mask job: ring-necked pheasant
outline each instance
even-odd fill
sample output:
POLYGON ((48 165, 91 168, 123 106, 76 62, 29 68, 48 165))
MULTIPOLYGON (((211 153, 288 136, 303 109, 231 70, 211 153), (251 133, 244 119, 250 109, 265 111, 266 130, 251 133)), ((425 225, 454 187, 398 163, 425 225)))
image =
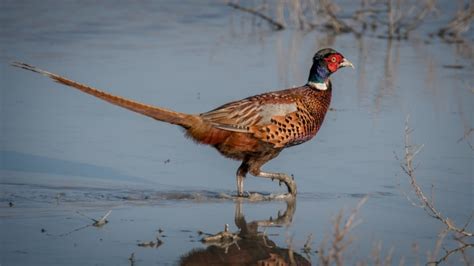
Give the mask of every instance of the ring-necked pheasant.
POLYGON ((307 84, 303 86, 279 91, 269 92, 228 103, 208 112, 200 114, 186 114, 159 107, 144 104, 110 94, 55 74, 45 71, 24 63, 14 62, 13 66, 36 72, 51 78, 57 82, 77 89, 111 103, 158 120, 181 126, 186 130, 186 135, 199 143, 214 146, 223 156, 243 161, 237 171, 237 189, 239 197, 243 195, 243 181, 247 173, 260 177, 275 179, 285 183, 291 196, 296 196, 296 185, 292 177, 286 174, 261 171, 261 166, 278 155, 285 148, 300 144, 309 140, 315 136, 322 124, 330 103, 332 87, 329 76, 340 68, 353 65, 335 50, 327 48, 319 51, 314 55, 307 84))

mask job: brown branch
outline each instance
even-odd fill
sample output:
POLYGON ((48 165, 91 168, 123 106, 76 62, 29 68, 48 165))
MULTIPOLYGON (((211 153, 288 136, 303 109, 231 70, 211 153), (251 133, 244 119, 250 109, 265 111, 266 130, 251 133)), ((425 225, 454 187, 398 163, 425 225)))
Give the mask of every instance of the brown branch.
POLYGON ((437 239, 435 243, 435 247, 433 251, 428 253, 428 257, 429 261, 435 261, 438 256, 440 251, 442 247, 443 242, 447 235, 449 231, 447 228, 443 228, 443 229, 438 235, 437 239))
POLYGON ((228 2, 227 5, 235 9, 251 14, 260 18, 270 23, 274 28, 277 31, 285 29, 285 25, 283 23, 279 22, 268 16, 254 9, 250 8, 244 7, 236 3, 230 2, 228 2))
POLYGON ((463 136, 457 141, 458 143, 464 140, 465 140, 467 144, 468 144, 472 151, 473 149, 474 151, 474 148, 472 144, 471 144, 469 140, 469 136, 473 131, 474 133, 474 127, 473 129, 472 127, 468 129, 466 128, 463 136))
POLYGON ((415 156, 420 152, 424 145, 412 145, 410 141, 410 135, 413 129, 410 129, 408 124, 409 120, 409 116, 408 115, 405 124, 405 149, 404 162, 400 165, 403 171, 407 174, 410 179, 410 183, 424 210, 432 217, 439 220, 446 225, 448 230, 458 233, 464 236, 472 237, 474 234, 471 232, 466 230, 466 228, 459 228, 454 224, 452 220, 447 217, 444 217, 439 210, 436 209, 433 203, 433 200, 428 198, 418 184, 416 180, 415 173, 415 169, 413 166, 413 161, 415 156))
POLYGON ((469 243, 467 244, 463 244, 459 247, 454 249, 448 250, 445 251, 445 255, 439 259, 435 261, 431 261, 426 263, 426 265, 438 265, 447 260, 449 256, 458 252, 464 252, 465 249, 469 248, 474 247, 474 243, 469 243))

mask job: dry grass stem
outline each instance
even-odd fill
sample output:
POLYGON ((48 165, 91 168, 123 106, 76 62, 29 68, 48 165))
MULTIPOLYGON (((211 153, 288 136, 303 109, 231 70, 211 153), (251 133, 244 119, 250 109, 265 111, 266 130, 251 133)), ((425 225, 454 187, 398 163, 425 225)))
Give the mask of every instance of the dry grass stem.
POLYGON ((343 212, 341 211, 336 217, 333 223, 333 228, 332 243, 330 247, 326 250, 326 241, 323 241, 320 246, 318 253, 320 265, 332 265, 334 264, 339 266, 344 265, 343 253, 345 249, 349 246, 352 241, 352 239, 348 236, 350 231, 357 225, 356 217, 360 209, 367 200, 369 198, 366 196, 360 200, 349 216, 343 225, 343 212))
POLYGON ((286 242, 288 247, 288 251, 289 265, 293 266, 297 265, 296 262, 293 249, 293 236, 290 235, 288 231, 286 233, 286 242))
POLYGON ((372 263, 368 264, 370 265, 381 266, 389 265, 393 265, 392 261, 393 257, 394 248, 392 247, 388 252, 385 257, 382 257, 382 244, 383 243, 379 242, 374 247, 372 251, 372 263))

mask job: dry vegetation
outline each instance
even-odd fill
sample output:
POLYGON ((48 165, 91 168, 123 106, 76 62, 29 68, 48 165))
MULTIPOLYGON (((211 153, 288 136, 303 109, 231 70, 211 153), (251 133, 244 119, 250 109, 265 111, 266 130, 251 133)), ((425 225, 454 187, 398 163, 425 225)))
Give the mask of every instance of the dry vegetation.
MULTIPOLYGON (((306 31, 317 30, 328 31, 335 34, 346 33, 352 33, 359 37, 363 35, 374 35, 378 37, 392 39, 408 39, 411 33, 422 25, 430 16, 435 18, 440 15, 440 11, 435 0, 361 0, 352 2, 353 6, 348 7, 346 11, 332 0, 306 0, 276 1, 256 1, 253 7, 238 1, 227 1, 227 5, 237 10, 251 14, 267 22, 276 30, 283 30, 290 27, 306 31)), ((463 35, 469 28, 474 16, 474 0, 469 0, 461 5, 448 24, 431 33, 430 36, 438 36, 446 42, 465 42, 463 35)))
POLYGON ((417 181, 415 173, 414 158, 422 149, 424 145, 415 145, 411 143, 410 137, 413 130, 409 126, 409 117, 408 115, 405 125, 405 148, 404 157, 401 161, 401 167, 404 172, 409 178, 412 191, 415 196, 415 200, 412 200, 407 194, 407 199, 415 206, 422 208, 429 216, 440 221, 445 227, 442 232, 438 235, 438 239, 435 246, 435 250, 429 255, 427 265, 437 265, 447 260, 449 256, 457 253, 461 253, 461 260, 467 265, 471 265, 471 261, 466 254, 466 249, 474 247, 474 233, 468 229, 470 223, 474 215, 474 212, 471 213, 469 218, 461 228, 456 222, 447 217, 435 206, 434 199, 434 186, 432 186, 431 195, 427 196, 417 181), (458 243, 458 247, 449 249, 443 248, 444 252, 444 255, 440 255, 440 251, 443 245, 443 242, 448 235, 458 243))
POLYGON ((356 217, 359 210, 366 201, 368 197, 362 198, 357 205, 352 211, 348 218, 343 223, 343 211, 341 210, 333 222, 333 231, 331 243, 327 248, 327 242, 326 240, 322 242, 318 250, 319 264, 324 266, 329 265, 334 265, 334 264, 339 266, 344 265, 344 258, 343 254, 345 250, 351 243, 353 239, 349 236, 349 232, 357 225, 356 217))
POLYGON ((401 168, 410 179, 410 183, 414 193, 415 193, 417 202, 413 201, 410 197, 407 197, 413 205, 422 208, 432 217, 439 220, 447 227, 446 229, 462 236, 470 237, 474 236, 472 232, 466 230, 466 229, 470 222, 474 213, 470 217, 468 221, 463 227, 459 227, 455 225, 453 221, 446 217, 435 207, 434 202, 434 198, 433 194, 429 197, 425 195, 425 194, 417 182, 415 174, 414 159, 417 154, 423 149, 423 145, 415 145, 411 143, 410 138, 410 134, 412 133, 412 129, 410 129, 408 124, 409 120, 409 117, 407 117, 405 127, 405 150, 404 159, 401 164, 401 168))
MULTIPOLYGON (((402 159, 395 157, 399 161, 402 169, 408 178, 412 192, 405 194, 409 202, 413 205, 422 209, 431 217, 441 222, 444 226, 443 230, 439 233, 433 251, 429 251, 425 260, 425 265, 439 265, 448 261, 448 258, 458 253, 457 262, 461 262, 465 265, 471 265, 474 263, 467 253, 468 249, 474 248, 474 233, 468 229, 471 221, 474 215, 474 212, 470 214, 470 218, 461 227, 454 221, 445 216, 436 206, 434 202, 434 186, 432 186, 431 195, 428 197, 416 180, 414 161, 416 156, 422 149, 424 145, 416 145, 412 144, 410 139, 412 131, 409 126, 409 117, 407 117, 405 125, 404 137, 405 141, 404 146, 404 155, 402 159), (450 248, 445 247, 445 239, 454 240, 458 245, 452 248, 452 244, 448 245, 450 248)), ((345 265, 346 250, 353 241, 351 234, 351 230, 358 224, 356 218, 359 211, 363 204, 368 200, 367 196, 361 199, 345 220, 343 211, 339 212, 333 222, 333 228, 331 236, 322 241, 317 251, 312 251, 311 244, 313 235, 309 235, 307 240, 302 250, 306 254, 317 253, 318 265, 345 265)), ((374 247, 372 254, 368 255, 366 259, 358 262, 357 265, 392 265, 394 248, 390 248, 384 257, 381 243, 377 243, 374 247)), ((416 257, 418 257, 418 248, 415 243, 413 251, 416 257)), ((403 256, 399 261, 399 265, 405 265, 403 256)))
POLYGON ((447 42, 463 42, 464 40, 462 34, 468 31, 474 16, 474 1, 471 0, 468 5, 459 9, 447 25, 443 27, 438 30, 437 35, 447 42))

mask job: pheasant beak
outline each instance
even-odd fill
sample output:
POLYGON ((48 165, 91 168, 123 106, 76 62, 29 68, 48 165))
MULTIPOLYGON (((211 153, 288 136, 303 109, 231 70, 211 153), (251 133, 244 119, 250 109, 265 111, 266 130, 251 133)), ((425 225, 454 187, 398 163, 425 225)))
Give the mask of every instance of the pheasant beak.
POLYGON ((339 68, 344 67, 349 67, 349 66, 353 68, 354 69, 355 69, 354 65, 348 60, 344 58, 340 64, 339 63, 339 68))

